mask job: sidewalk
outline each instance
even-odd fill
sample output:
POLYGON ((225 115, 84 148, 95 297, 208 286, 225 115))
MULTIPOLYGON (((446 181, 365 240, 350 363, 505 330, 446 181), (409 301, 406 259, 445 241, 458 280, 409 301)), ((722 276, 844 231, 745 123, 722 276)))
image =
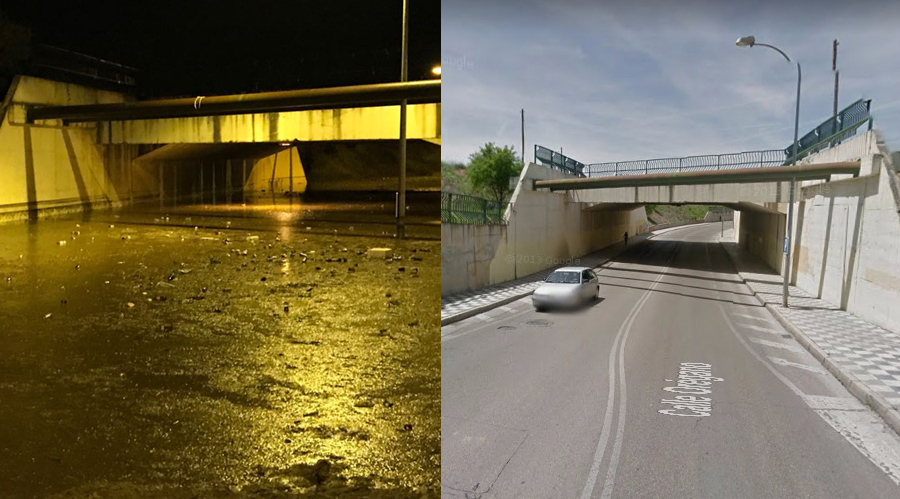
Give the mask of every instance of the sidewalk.
MULTIPOLYGON (((525 276, 519 279, 498 284, 477 290, 441 297, 441 327, 501 306, 531 294, 547 276, 559 266, 525 276)), ((577 266, 582 266, 595 268, 616 257, 625 248, 623 244, 619 242, 587 255, 580 257, 577 266)), ((657 230, 629 238, 629 247, 642 242, 657 235, 683 227, 679 226, 657 230)))
POLYGON ((900 435, 900 334, 883 329, 810 294, 794 286, 789 287, 789 309, 781 306, 783 278, 759 259, 739 247, 727 233, 721 242, 741 277, 783 326, 859 399, 881 415, 896 432, 900 435))

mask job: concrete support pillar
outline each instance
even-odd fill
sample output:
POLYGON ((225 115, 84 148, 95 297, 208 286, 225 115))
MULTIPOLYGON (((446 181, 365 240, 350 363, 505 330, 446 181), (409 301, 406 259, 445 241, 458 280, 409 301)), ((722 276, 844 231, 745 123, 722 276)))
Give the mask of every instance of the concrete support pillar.
POLYGON ((159 171, 159 198, 160 208, 164 207, 163 206, 164 200, 164 167, 165 163, 160 163, 158 171, 159 171))
POLYGON ((226 192, 226 199, 227 203, 232 203, 232 172, 232 162, 230 159, 226 161, 226 165, 225 178, 226 184, 225 188, 226 192))

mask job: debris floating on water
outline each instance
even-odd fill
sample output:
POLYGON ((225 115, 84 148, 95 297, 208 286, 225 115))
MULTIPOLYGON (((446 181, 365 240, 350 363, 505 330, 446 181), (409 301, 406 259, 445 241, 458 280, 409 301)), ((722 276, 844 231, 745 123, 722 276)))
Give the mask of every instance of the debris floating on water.
POLYGON ((391 248, 369 248, 366 255, 370 258, 388 259, 393 257, 391 248))

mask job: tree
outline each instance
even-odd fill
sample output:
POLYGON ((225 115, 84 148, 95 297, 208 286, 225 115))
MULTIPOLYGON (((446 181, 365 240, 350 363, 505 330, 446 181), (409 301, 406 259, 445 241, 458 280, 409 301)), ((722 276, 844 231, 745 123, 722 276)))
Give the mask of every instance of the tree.
POLYGON ((509 187, 510 177, 516 176, 521 172, 522 166, 513 148, 509 146, 499 147, 492 143, 487 143, 477 152, 470 155, 467 171, 467 177, 473 189, 481 192, 499 203, 503 202, 507 195, 511 192, 509 187))

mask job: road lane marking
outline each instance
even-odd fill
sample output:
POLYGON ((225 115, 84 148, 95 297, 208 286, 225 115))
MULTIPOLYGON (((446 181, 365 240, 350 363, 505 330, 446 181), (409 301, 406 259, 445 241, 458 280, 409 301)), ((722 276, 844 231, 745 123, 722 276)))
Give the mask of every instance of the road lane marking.
POLYGON ((739 313, 734 313, 733 315, 747 319, 765 322, 767 323, 771 323, 772 322, 767 319, 747 314, 739 313))
MULTIPOLYGON (((616 354, 619 349, 619 344, 626 330, 637 315, 640 309, 652 290, 662 277, 661 272, 632 308, 617 332, 613 345, 610 351, 608 362, 608 375, 609 383, 607 401, 603 425, 587 480, 581 495, 581 499, 590 499, 596 484, 603 458, 605 454, 611 430, 612 415, 614 407, 616 374, 615 367, 616 354)), ((611 268, 615 262, 611 262, 607 268, 611 268)), ((626 400, 622 391, 622 401, 626 400)), ((621 371, 624 377, 624 370, 621 371)))
MULTIPOLYGON (((900 438, 887 427, 881 418, 870 410, 813 410, 821 417, 872 463, 884 472, 895 484, 900 485, 900 446, 900 438)), ((803 400, 809 407, 811 399, 776 369, 773 364, 764 360, 740 335, 729 317, 724 305, 720 304, 719 308, 729 329, 747 351, 768 369, 786 386, 803 400)), ((820 398, 818 402, 824 402, 820 398)))
POLYGON ((753 342, 762 345, 786 350, 797 353, 801 353, 803 350, 799 347, 794 345, 781 343, 758 338, 753 337, 749 339, 753 342))
MULTIPOLYGON (((482 330, 496 324, 496 322, 489 322, 470 329, 466 330, 464 326, 459 327, 460 330, 451 332, 441 336, 441 343, 465 336, 472 333, 482 330)), ((504 319, 508 320, 525 314, 532 311, 527 309, 508 316, 504 319)))
POLYGON ((805 395, 803 399, 813 410, 827 410, 860 411, 865 410, 865 406, 855 398, 826 396, 805 395))
POLYGON ((878 416, 869 411, 819 410, 815 411, 835 430, 841 435, 862 454, 881 470, 896 484, 900 486, 900 450, 900 439, 888 429, 878 416))
MULTIPOLYGON (((729 329, 742 346, 784 384, 799 397, 804 397, 805 395, 796 385, 775 369, 773 365, 765 360, 758 352, 750 346, 736 328, 725 309, 724 305, 719 304, 720 311, 729 329)), ((751 338, 752 341, 757 342, 774 343, 755 338, 751 338)))
MULTIPOLYGON (((614 488, 614 483, 623 443, 627 403, 627 385, 625 375, 625 348, 634 322, 640 310, 649 299, 651 293, 661 281, 669 269, 673 260, 680 250, 681 241, 675 243, 675 248, 670 255, 665 266, 645 293, 631 317, 627 319, 620 329, 620 335, 624 327, 624 332, 619 349, 619 380, 620 388, 619 413, 617 421, 616 437, 611 454, 606 478, 601 495, 601 499, 610 499, 614 488)), ((590 491, 594 489, 592 483, 590 491)))
POLYGON ((776 330, 759 326, 752 324, 738 324, 739 327, 750 329, 774 335, 780 335, 780 332, 776 330))
MULTIPOLYGON (((703 396, 711 394, 713 383, 724 381, 723 378, 712 376, 712 365, 707 363, 681 362, 676 385, 664 387, 663 391, 679 394, 670 399, 662 399, 661 404, 672 406, 657 412, 666 415, 685 417, 710 417, 712 410, 712 398, 703 396)), ((665 379, 671 383, 674 379, 665 379)))
POLYGON ((827 374, 826 370, 820 367, 810 366, 793 362, 778 357, 770 356, 767 358, 772 362, 776 364, 786 366, 793 367, 805 370, 811 372, 819 374, 827 374))

